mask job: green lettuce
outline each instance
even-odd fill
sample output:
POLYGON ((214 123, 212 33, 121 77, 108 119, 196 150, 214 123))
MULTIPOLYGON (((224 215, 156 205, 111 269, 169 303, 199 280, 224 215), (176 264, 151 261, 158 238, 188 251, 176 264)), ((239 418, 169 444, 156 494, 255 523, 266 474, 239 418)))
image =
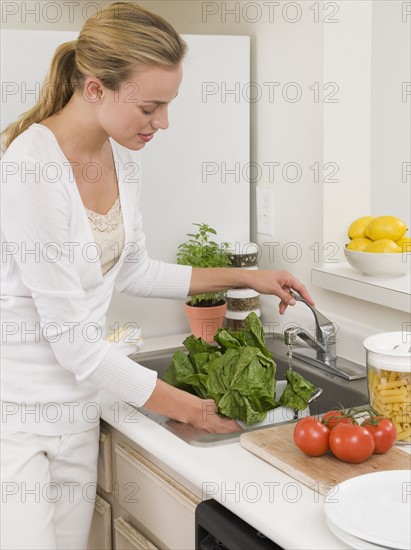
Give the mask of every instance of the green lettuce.
POLYGON ((282 406, 288 406, 298 410, 302 410, 306 408, 308 400, 314 392, 315 386, 304 378, 298 373, 288 369, 285 374, 287 384, 284 391, 279 400, 279 404, 282 406))
POLYGON ((171 365, 164 375, 164 381, 174 386, 204 398, 214 399, 218 407, 218 412, 230 418, 241 420, 248 425, 264 420, 268 411, 280 405, 291 406, 295 408, 306 408, 307 402, 302 406, 306 394, 308 399, 312 393, 314 386, 304 380, 305 384, 291 376, 283 395, 287 392, 286 396, 277 403, 275 399, 275 381, 276 366, 271 354, 265 344, 264 331, 259 318, 254 312, 246 317, 244 327, 236 332, 229 329, 219 329, 214 339, 218 346, 208 344, 203 340, 192 335, 185 339, 183 343, 189 354, 180 350, 174 353, 171 365), (292 390, 286 391, 290 385, 292 390))

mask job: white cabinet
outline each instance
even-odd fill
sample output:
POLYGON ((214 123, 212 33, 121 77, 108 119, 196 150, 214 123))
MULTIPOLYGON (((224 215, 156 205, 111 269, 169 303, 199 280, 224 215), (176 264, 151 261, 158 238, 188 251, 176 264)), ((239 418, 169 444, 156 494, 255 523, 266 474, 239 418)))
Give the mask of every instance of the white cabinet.
POLYGON ((103 491, 107 493, 111 493, 113 484, 112 450, 111 437, 111 433, 101 425, 100 430, 99 446, 98 467, 98 484, 103 491))
POLYGON ((152 540, 156 542, 164 548, 189 550, 195 548, 195 528, 194 515, 199 499, 184 487, 128 445, 121 442, 115 445, 116 465, 116 481, 118 485, 118 494, 121 505, 135 518, 137 526, 149 535, 152 540))
POLYGON ((200 499, 185 487, 144 456, 136 444, 109 425, 102 421, 98 475, 98 492, 88 550, 130 549, 153 550, 157 548, 173 550, 179 549, 190 550, 195 549, 195 510, 200 499))
POLYGON ((96 499, 88 545, 88 550, 112 550, 112 528, 111 508, 110 504, 97 494, 96 499))
POLYGON ((114 520, 114 544, 116 550, 158 550, 158 548, 152 544, 150 540, 148 539, 130 524, 121 517, 114 520))

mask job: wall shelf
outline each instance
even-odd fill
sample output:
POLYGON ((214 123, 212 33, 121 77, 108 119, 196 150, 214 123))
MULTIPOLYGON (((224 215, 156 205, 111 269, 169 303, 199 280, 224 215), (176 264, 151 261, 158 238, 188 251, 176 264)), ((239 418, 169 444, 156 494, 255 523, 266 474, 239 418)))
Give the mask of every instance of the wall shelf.
POLYGON ((384 279, 365 276, 353 269, 347 262, 324 266, 320 268, 313 268, 311 278, 312 284, 318 287, 363 300, 408 313, 411 313, 411 280, 409 275, 384 279))

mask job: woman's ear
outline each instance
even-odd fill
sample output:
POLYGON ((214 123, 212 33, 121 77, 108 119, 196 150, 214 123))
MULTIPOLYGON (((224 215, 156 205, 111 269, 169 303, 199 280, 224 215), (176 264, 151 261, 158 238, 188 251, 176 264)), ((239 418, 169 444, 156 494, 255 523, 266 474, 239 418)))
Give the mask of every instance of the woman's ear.
POLYGON ((96 78, 90 77, 86 79, 83 90, 84 97, 87 101, 95 103, 101 100, 103 96, 103 90, 104 88, 100 80, 96 78))

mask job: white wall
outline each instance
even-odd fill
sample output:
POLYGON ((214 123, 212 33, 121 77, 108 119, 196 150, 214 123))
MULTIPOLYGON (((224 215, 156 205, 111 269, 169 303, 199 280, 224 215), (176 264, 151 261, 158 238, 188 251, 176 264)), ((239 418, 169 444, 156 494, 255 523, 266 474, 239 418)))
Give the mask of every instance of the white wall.
POLYGON ((411 112, 411 45, 410 41, 411 7, 410 2, 380 0, 374 3, 373 12, 372 109, 371 143, 373 158, 371 169, 374 193, 372 194, 371 209, 372 215, 380 215, 393 212, 407 223, 407 227, 411 227, 410 205, 411 201, 411 132, 410 128, 411 112), (393 62, 393 52, 395 52, 395 62, 393 62))
MULTIPOLYGON (((248 36, 215 36, 182 34, 190 49, 184 61, 184 76, 177 98, 170 106, 170 126, 167 131, 157 134, 155 140, 141 151, 142 175, 141 210, 148 252, 152 258, 174 263, 179 244, 188 240, 187 234, 196 230, 192 223, 207 223, 217 231, 216 241, 233 243, 250 242, 250 200, 249 179, 246 171, 239 168, 249 164, 250 146, 250 126, 249 105, 238 103, 229 104, 222 102, 215 83, 226 75, 243 89, 249 81, 250 61, 250 46, 248 36), (222 50, 226 56, 219 55, 222 50)), ((138 322, 145 336, 160 336, 185 332, 190 329, 183 308, 183 300, 133 298, 114 292, 107 319, 109 326, 118 323, 138 322)))
MULTIPOLYGON (((411 322, 407 314, 311 286, 311 268, 321 265, 323 253, 341 261, 343 248, 346 241, 345 231, 352 219, 370 212, 373 182, 371 172, 377 151, 371 151, 371 73, 369 65, 372 56, 371 29, 371 11, 378 2, 357 0, 337 2, 243 2, 225 1, 193 2, 179 1, 146 3, 172 21, 181 32, 235 34, 249 34, 251 38, 251 79, 262 96, 251 104, 252 130, 251 138, 252 160, 258 165, 261 178, 254 184, 273 187, 275 237, 257 236, 255 202, 252 202, 252 238, 260 243, 262 254, 260 268, 286 269, 296 274, 310 290, 318 308, 332 319, 339 327, 339 353, 358 361, 364 361, 362 339, 371 333, 404 329, 411 322), (283 177, 282 171, 288 163, 297 163, 302 179, 293 183, 294 172, 291 164, 283 177), (301 99, 293 102, 293 90, 301 90, 301 99), (280 162, 275 168, 273 181, 269 168, 280 162), (325 172, 320 171, 325 163, 332 163, 325 172), (319 181, 316 181, 316 167, 320 167, 319 181), (336 164, 339 172, 332 175, 336 164)), ((268 297, 262 300, 263 317, 267 325, 280 332, 290 321, 312 326, 312 318, 308 309, 299 304, 281 317, 277 314, 277 299, 268 297)), ((396 52, 397 39, 390 60, 406 62, 405 53, 396 52)), ((397 10, 400 2, 387 2, 385 8, 397 10)), ((406 24, 400 28, 402 33, 408 33, 406 24)))
MULTIPOLYGON (((251 159, 260 168, 261 178, 253 184, 272 186, 274 196, 275 238, 258 237, 255 232, 256 224, 255 205, 252 201, 252 238, 260 243, 263 254, 259 267, 287 269, 295 273, 306 285, 314 296, 318 308, 338 324, 340 331, 340 351, 346 356, 363 361, 362 338, 374 332, 400 330, 409 322, 409 315, 310 286, 311 268, 320 265, 321 259, 317 254, 326 244, 334 242, 341 248, 344 244, 342 225, 351 221, 353 212, 369 208, 370 171, 363 156, 354 157, 355 143, 366 148, 369 141, 361 143, 352 118, 348 122, 341 151, 339 181, 332 184, 338 197, 338 203, 325 191, 324 175, 320 174, 318 183, 314 179, 316 167, 336 160, 323 152, 334 150, 339 133, 338 124, 332 134, 331 108, 343 106, 345 90, 341 87, 336 96, 328 96, 328 100, 337 98, 340 102, 326 104, 316 95, 327 84, 326 95, 336 90, 332 82, 343 83, 344 75, 334 71, 332 80, 324 51, 324 35, 329 42, 335 34, 346 38, 339 46, 340 59, 352 51, 355 57, 356 49, 352 29, 358 28, 358 14, 367 14, 367 5, 379 4, 379 0, 372 2, 362 0, 324 3, 308 2, 214 1, 154 0, 141 3, 170 20, 181 33, 251 35, 251 79, 262 96, 251 103, 251 159), (348 161, 345 169, 360 174, 354 183, 361 198, 361 207, 351 193, 345 193, 343 164, 348 161), (294 183, 284 180, 280 170, 289 162, 297 163, 302 172, 301 180, 294 183), (337 228, 329 216, 324 216, 324 199, 326 214, 335 208, 337 228), (301 89, 301 99, 295 102, 291 93, 301 89), (279 162, 272 181, 269 167, 279 162), (292 257, 296 251, 302 256, 292 257), (327 70, 324 74, 324 58, 327 70)), ((281 319, 277 314, 277 299, 268 297, 263 300, 263 319, 280 330, 291 321, 310 324, 311 320, 303 305, 297 305, 281 319)), ((81 22, 81 14, 76 13, 72 23, 67 19, 57 22, 63 28, 71 28, 81 22)), ((11 17, 7 25, 21 25, 21 15, 16 14, 14 24, 11 17)), ((398 62, 399 51, 387 59, 398 62)), ((387 2, 391 5, 394 10, 399 2, 387 2)), ((36 24, 44 27, 48 24, 43 20, 36 24)), ((290 164, 289 181, 294 176, 290 164)), ((404 24, 400 32, 409 32, 404 24)), ((26 24, 33 25, 32 18, 26 24)))

